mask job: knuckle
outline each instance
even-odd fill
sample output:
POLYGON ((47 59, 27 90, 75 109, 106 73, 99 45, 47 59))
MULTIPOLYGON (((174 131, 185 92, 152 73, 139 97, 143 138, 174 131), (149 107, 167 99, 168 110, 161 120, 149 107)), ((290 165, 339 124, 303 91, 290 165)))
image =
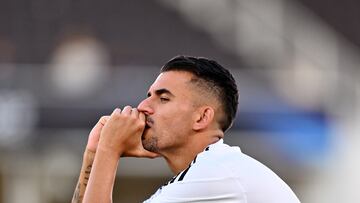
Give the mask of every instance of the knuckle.
POLYGON ((107 116, 103 116, 98 120, 102 122, 107 120, 108 117, 107 116))
POLYGON ((117 120, 121 117, 121 114, 115 114, 111 115, 111 118, 117 120))
POLYGON ((130 116, 128 116, 130 121, 133 123, 136 123, 137 121, 138 120, 134 117, 130 116))

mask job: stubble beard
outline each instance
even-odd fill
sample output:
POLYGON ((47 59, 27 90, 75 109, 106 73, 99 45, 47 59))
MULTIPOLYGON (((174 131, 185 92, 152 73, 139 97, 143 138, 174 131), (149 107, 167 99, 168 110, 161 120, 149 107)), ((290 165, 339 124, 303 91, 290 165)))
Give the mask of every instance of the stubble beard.
POLYGON ((153 134, 148 135, 148 139, 145 135, 146 131, 149 131, 152 126, 153 126, 154 122, 154 121, 150 116, 146 116, 146 122, 147 127, 144 132, 142 142, 142 144, 144 148, 145 149, 152 152, 158 152, 158 138, 153 134), (149 125, 148 123, 150 123, 150 127, 149 125))
POLYGON ((144 149, 145 149, 152 152, 158 152, 158 139, 155 137, 151 137, 147 139, 143 139, 142 142, 144 149))

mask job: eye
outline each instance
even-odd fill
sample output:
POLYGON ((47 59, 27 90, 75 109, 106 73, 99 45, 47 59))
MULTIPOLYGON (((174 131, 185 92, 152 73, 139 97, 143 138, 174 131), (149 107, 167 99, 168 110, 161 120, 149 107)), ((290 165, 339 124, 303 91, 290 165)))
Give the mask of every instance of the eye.
POLYGON ((168 98, 160 97, 160 101, 162 102, 166 102, 170 100, 168 98))

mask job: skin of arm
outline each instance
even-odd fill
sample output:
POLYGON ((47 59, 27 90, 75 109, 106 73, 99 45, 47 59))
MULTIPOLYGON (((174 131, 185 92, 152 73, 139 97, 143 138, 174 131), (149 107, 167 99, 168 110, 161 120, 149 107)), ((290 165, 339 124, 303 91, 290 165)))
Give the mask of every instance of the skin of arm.
POLYGON ((82 165, 78 182, 72 199, 72 203, 81 203, 83 198, 90 174, 92 167, 95 155, 95 152, 94 152, 87 149, 86 150, 83 156, 83 161, 82 165))
POLYGON ((83 202, 86 203, 108 203, 112 202, 112 196, 113 186, 115 181, 116 173, 120 157, 124 156, 156 158, 158 154, 147 151, 142 147, 141 136, 145 127, 145 114, 137 112, 137 109, 127 106, 121 111, 117 107, 108 119, 102 129, 89 179, 85 192, 83 202))
POLYGON ((81 203, 83 199, 87 185, 94 160, 97 147, 99 141, 100 135, 102 129, 109 117, 110 116, 102 116, 93 128, 89 134, 88 142, 83 157, 83 161, 79 177, 72 200, 72 203, 81 203))
POLYGON ((89 180, 88 188, 86 189, 83 203, 96 202, 112 202, 112 193, 116 175, 117 168, 119 160, 116 154, 106 151, 98 150, 93 166, 91 173, 91 180, 89 180))

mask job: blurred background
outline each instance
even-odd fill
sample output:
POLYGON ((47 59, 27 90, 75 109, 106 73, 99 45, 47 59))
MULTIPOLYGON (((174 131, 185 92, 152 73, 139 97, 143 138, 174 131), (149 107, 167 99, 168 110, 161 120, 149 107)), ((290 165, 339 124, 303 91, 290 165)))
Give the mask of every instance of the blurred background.
MULTIPOLYGON (((161 66, 172 57, 181 54, 210 57, 230 69, 237 81, 241 95, 237 118, 232 129, 228 131, 225 139, 228 144, 241 146, 242 151, 266 164, 287 182, 304 203, 360 202, 360 136, 360 71, 360 0, 178 0, 169 1, 111 0, 96 1, 48 0, 0 0, 0 203, 61 203, 70 202, 76 184, 89 131, 101 115, 108 114, 115 108, 129 104, 135 106, 144 98, 149 86, 155 79, 161 66)), ((114 192, 114 202, 143 202, 160 186, 173 176, 163 160, 125 158, 121 161, 114 192)))

